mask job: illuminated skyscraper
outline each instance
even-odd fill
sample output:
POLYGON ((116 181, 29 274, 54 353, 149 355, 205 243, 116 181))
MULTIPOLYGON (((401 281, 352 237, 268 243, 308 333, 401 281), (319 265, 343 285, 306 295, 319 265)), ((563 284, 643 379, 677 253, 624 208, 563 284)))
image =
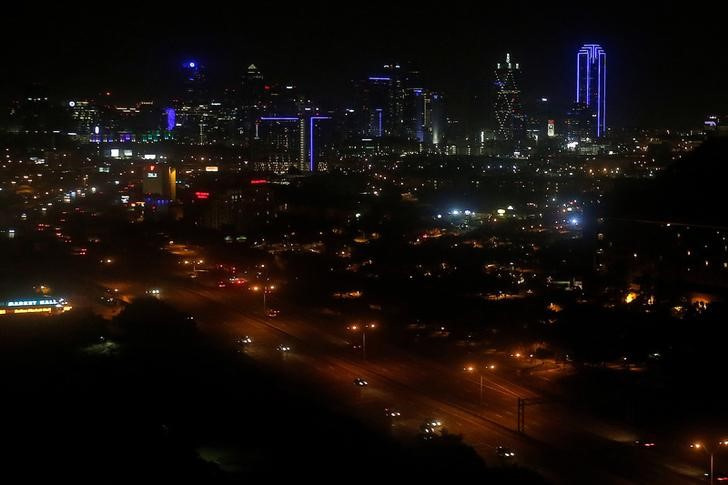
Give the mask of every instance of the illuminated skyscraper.
POLYGON ((189 103, 196 104, 206 102, 206 75, 204 67, 197 61, 187 61, 182 64, 183 96, 183 101, 189 103))
POLYGON ((357 84, 357 103, 355 107, 355 115, 358 120, 358 134, 368 137, 395 137, 406 138, 408 134, 406 127, 406 111, 407 87, 417 88, 416 72, 408 72, 397 63, 384 64, 380 72, 357 84))
POLYGON ((520 68, 518 63, 512 63, 510 54, 506 54, 505 63, 497 63, 495 73, 495 79, 494 83, 495 91, 495 96, 494 111, 498 127, 497 130, 499 137, 505 140, 513 140, 519 137, 521 131, 523 131, 523 121, 521 111, 520 91, 517 85, 516 78, 520 68))
POLYGON ((577 53, 576 103, 588 107, 596 121, 595 126, 595 134, 597 138, 606 134, 606 54, 603 48, 597 44, 584 44, 577 53))

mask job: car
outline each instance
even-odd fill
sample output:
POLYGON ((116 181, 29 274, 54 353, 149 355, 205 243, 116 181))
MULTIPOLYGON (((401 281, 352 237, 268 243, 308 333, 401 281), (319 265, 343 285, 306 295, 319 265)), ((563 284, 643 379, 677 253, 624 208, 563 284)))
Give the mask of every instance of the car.
POLYGON ((366 387, 368 384, 368 383, 365 379, 361 378, 355 378, 353 382, 356 386, 362 387, 366 387))
POLYGON ((146 290, 146 294, 156 297, 159 297, 161 293, 159 289, 157 288, 153 288, 146 290))
POLYGON ((99 297, 100 302, 108 306, 114 306, 118 303, 116 298, 113 297, 113 296, 103 295, 99 297))
POLYGON ((253 341, 251 337, 246 335, 237 339, 236 338, 236 343, 240 345, 247 345, 252 343, 253 341))
POLYGON ((277 350, 283 353, 287 353, 291 351, 292 350, 290 346, 284 344, 280 344, 279 346, 278 344, 277 350))
POLYGON ((419 437, 422 439, 427 441, 432 439, 437 436, 436 430, 427 427, 421 426, 420 429, 419 437))
POLYGON ((275 309, 268 309, 266 312, 266 316, 270 318, 274 318, 278 316, 280 313, 280 311, 275 309))
POLYGON ((420 433, 420 437, 425 440, 430 440, 439 435, 438 432, 442 430, 442 423, 439 419, 429 418, 421 424, 419 429, 420 433))
POLYGON ((400 411, 395 408, 385 408, 384 412, 386 416, 391 418, 400 417, 401 415, 400 411))
POLYGON ((504 446, 499 446, 497 447, 496 448, 496 455, 501 458, 511 458, 515 457, 515 452, 511 449, 504 446))
POLYGON ((639 440, 639 439, 634 441, 634 445, 639 447, 650 448, 654 447, 656 445, 654 441, 650 440, 639 440))
POLYGON ((224 281, 220 281, 217 283, 217 287, 220 288, 226 288, 227 286, 226 282, 224 281))
POLYGON ((425 426, 436 429, 441 427, 443 424, 441 420, 434 418, 428 418, 423 424, 423 426, 425 426))

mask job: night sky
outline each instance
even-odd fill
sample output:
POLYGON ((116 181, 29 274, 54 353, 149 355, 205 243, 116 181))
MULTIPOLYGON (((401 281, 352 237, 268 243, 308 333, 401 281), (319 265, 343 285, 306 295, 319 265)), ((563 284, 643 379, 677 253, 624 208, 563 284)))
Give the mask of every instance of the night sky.
POLYGON ((0 36, 5 67, 0 81, 4 97, 16 96, 32 81, 42 82, 59 96, 80 97, 111 89, 120 101, 166 94, 182 61, 193 58, 206 65, 212 83, 235 86, 246 65, 254 61, 268 79, 297 83, 323 106, 335 106, 349 99, 351 80, 364 77, 386 61, 410 62, 421 69, 426 85, 446 92, 453 110, 463 111, 473 98, 487 94, 494 64, 508 51, 521 66, 524 97, 550 97, 558 106, 573 101, 576 50, 584 42, 602 43, 608 54, 608 123, 612 126, 678 127, 700 125, 706 113, 728 114, 728 58, 724 50, 727 37, 722 31, 719 2, 699 2, 700 10, 677 2, 632 3, 629 7, 616 6, 589 8, 587 2, 533 7, 524 2, 512 7, 496 7, 482 1, 480 6, 424 3, 397 7, 394 2, 360 2, 334 6, 290 6, 285 2, 259 2, 257 7, 240 2, 236 8, 220 4, 178 2, 163 9, 142 4, 73 4, 73 8, 45 7, 7 12, 0 36))

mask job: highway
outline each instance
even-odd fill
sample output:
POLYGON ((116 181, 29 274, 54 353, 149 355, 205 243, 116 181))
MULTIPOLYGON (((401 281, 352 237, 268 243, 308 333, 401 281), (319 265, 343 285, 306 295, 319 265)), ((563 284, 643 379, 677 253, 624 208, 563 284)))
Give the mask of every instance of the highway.
MULTIPOLYGON (((526 434, 516 433, 516 398, 539 398, 540 393, 498 373, 487 374, 484 383, 484 402, 479 402, 479 376, 437 363, 375 339, 376 351, 367 361, 363 360, 360 352, 353 351, 344 329, 348 321, 335 328, 313 315, 300 316, 286 313, 274 319, 262 317, 262 303, 252 293, 242 289, 203 288, 191 281, 178 278, 167 278, 164 283, 162 298, 181 310, 194 315, 202 331, 216 338, 232 352, 241 350, 257 362, 294 378, 307 379, 325 388, 329 399, 374 426, 382 426, 385 407, 396 407, 403 415, 393 419, 391 429, 396 437, 405 440, 414 439, 421 424, 428 418, 439 418, 450 433, 459 434, 492 466, 502 462, 494 453, 499 444, 516 450, 516 462, 536 470, 553 483, 583 484, 664 484, 699 483, 685 474, 695 476, 700 472, 689 465, 679 464, 675 457, 617 442, 610 437, 629 434, 622 430, 574 413, 554 402, 526 407, 526 434), (244 335, 252 337, 253 343, 243 348, 235 345, 234 339, 244 335), (370 385, 362 389, 354 385, 353 379, 364 377, 370 385), (292 352, 283 353, 275 348, 280 344, 291 345, 292 352)), ((131 282, 126 285, 127 293, 144 294, 144 284, 131 282)))

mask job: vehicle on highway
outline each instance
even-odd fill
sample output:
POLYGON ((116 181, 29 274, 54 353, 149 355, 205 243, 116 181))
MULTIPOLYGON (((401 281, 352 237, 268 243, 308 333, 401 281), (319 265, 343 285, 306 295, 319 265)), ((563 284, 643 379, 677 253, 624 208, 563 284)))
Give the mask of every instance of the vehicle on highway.
POLYGON ((362 387, 366 387, 368 384, 368 383, 365 379, 361 378, 355 378, 353 382, 356 386, 362 387))
POLYGON ((280 344, 279 346, 278 344, 277 350, 283 353, 287 353, 291 351, 292 350, 290 346, 284 344, 280 344))
POLYGON ((634 441, 634 445, 639 447, 650 448, 651 448, 657 445, 654 441, 648 439, 646 440, 639 440, 639 439, 634 441))
POLYGON ((384 413, 385 411, 385 416, 392 418, 399 417, 401 416, 401 412, 395 408, 385 408, 384 413))
POLYGON ((442 422, 437 419, 431 418, 426 420, 420 425, 419 432, 419 437, 424 440, 430 440, 436 437, 441 435, 443 433, 442 422))
POLYGON ((419 431, 419 435, 421 439, 428 440, 435 438, 433 437, 439 436, 442 432, 442 423, 439 419, 431 418, 427 418, 420 426, 419 431))
POLYGON ((266 312, 266 316, 270 318, 274 318, 278 316, 280 313, 280 311, 276 309, 268 309, 266 312))
POLYGON ((429 418, 422 424, 425 426, 431 427, 436 429, 442 427, 443 424, 441 420, 434 418, 429 418))
POLYGON ((430 440, 437 436, 437 434, 436 430, 427 427, 421 426, 420 429, 419 437, 424 440, 430 440))
POLYGON ((224 281, 218 281, 217 286, 219 288, 225 288, 227 287, 227 283, 224 281))
POLYGON ((235 342, 240 345, 247 345, 252 343, 253 341, 251 337, 246 335, 237 339, 236 340, 235 342))
POLYGON ((151 288, 147 290, 146 289, 146 294, 152 296, 156 297, 158 298, 161 294, 161 293, 160 289, 156 288, 151 288))
POLYGON ((114 306, 118 304, 118 300, 115 297, 107 295, 103 295, 99 297, 99 301, 103 304, 109 306, 114 306))
POLYGON ((515 452, 511 449, 504 446, 497 446, 496 449, 496 454, 498 457, 506 459, 515 457, 515 452))

